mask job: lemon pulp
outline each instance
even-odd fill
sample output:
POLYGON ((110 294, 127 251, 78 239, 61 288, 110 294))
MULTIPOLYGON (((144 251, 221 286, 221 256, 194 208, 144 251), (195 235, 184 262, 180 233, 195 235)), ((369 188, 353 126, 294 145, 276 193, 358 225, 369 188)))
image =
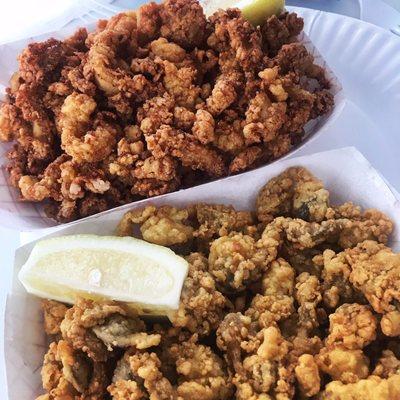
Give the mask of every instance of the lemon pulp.
POLYGON ((179 305, 179 298, 183 283, 187 273, 187 262, 167 248, 129 237, 102 237, 94 235, 75 235, 44 240, 37 244, 19 274, 19 279, 28 291, 41 297, 50 298, 72 304, 78 296, 95 299, 109 299, 136 304, 140 308, 159 310, 166 309, 176 309, 179 305))

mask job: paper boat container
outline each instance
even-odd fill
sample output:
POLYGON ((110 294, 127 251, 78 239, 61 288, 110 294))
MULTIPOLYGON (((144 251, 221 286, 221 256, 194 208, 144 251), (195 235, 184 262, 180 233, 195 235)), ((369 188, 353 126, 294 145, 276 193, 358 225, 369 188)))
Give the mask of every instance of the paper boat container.
MULTIPOLYGON (((19 194, 16 189, 9 186, 7 173, 3 166, 0 170, 0 225, 14 229, 27 231, 46 228, 57 225, 56 222, 46 217, 42 207, 38 204, 17 201, 19 194)), ((326 70, 328 80, 331 82, 331 90, 335 98, 335 106, 331 113, 309 122, 306 126, 306 134, 305 139, 301 145, 290 152, 284 158, 294 154, 297 150, 316 137, 317 134, 322 134, 325 128, 331 125, 341 113, 345 103, 345 99, 342 87, 334 73, 330 69, 316 48, 315 48, 306 34, 302 33, 299 38, 315 58, 315 62, 326 70)), ((71 27, 67 29, 16 42, 0 45, 0 93, 3 92, 8 85, 9 77, 18 69, 17 56, 30 42, 47 40, 50 36, 58 39, 62 39, 70 35, 74 31, 71 27)), ((11 148, 9 144, 0 143, 0 165, 6 164, 6 152, 11 148)), ((184 198, 189 196, 192 189, 181 190, 179 195, 184 198)), ((95 25, 91 24, 87 26, 88 30, 93 30, 95 25)))
MULTIPOLYGON (((302 157, 281 160, 268 167, 245 174, 228 178, 221 182, 214 182, 195 188, 187 192, 184 198, 178 193, 173 193, 157 198, 149 199, 95 216, 90 217, 86 220, 77 222, 46 237, 83 233, 93 233, 103 235, 113 234, 118 222, 126 211, 133 208, 143 207, 148 204, 160 205, 167 204, 179 207, 194 202, 202 202, 231 204, 238 209, 254 209, 257 193, 266 182, 290 166, 305 166, 323 181, 331 193, 331 204, 340 204, 346 201, 352 201, 366 208, 375 207, 385 212, 395 221, 396 225, 400 226, 400 205, 399 200, 381 176, 355 148, 344 148, 302 157)), ((33 242, 16 250, 12 291, 7 298, 5 322, 5 357, 9 400, 31 400, 42 392, 40 374, 43 356, 47 349, 40 307, 40 300, 26 293, 16 276, 25 262, 35 242, 33 242)), ((400 242, 399 230, 394 231, 392 245, 400 242)))

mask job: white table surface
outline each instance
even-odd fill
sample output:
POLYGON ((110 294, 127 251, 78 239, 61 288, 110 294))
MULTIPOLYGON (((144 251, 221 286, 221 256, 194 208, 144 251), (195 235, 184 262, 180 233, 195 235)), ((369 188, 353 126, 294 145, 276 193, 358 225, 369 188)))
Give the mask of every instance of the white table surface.
MULTIPOLYGON (((42 31, 51 31, 53 25, 49 20, 59 18, 65 10, 70 9, 74 3, 78 3, 77 0, 38 0, 34 1, 28 0, 14 0, 5 2, 2 6, 2 12, 0 15, 0 43, 14 40, 34 34, 38 34, 42 31), (50 27, 47 30, 44 26, 50 27)), ((14 251, 21 244, 19 232, 0 227, 0 341, 0 400, 5 400, 4 389, 6 385, 3 358, 3 341, 4 313, 6 296, 10 286, 14 251)), ((388 15, 388 8, 384 6, 379 8, 379 0, 366 0, 367 2, 374 1, 377 5, 376 10, 373 14, 374 22, 388 29, 389 24, 386 20, 379 15, 388 15)), ((400 11, 400 0, 385 0, 385 2, 400 11)), ((25 235, 22 240, 25 241, 31 236, 25 235)), ((346 110, 350 113, 356 110, 346 110)), ((397 16, 395 12, 391 17, 397 16)), ((397 22, 400 24, 400 17, 397 22)))

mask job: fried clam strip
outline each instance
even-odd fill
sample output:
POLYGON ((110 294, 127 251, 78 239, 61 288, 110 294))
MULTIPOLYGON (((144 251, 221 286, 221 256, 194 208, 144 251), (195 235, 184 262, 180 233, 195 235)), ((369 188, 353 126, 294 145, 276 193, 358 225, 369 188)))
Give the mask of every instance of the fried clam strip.
POLYGON ((276 247, 268 247, 262 239, 256 241, 253 237, 239 233, 233 232, 227 236, 224 236, 213 241, 210 246, 209 263, 209 269, 212 274, 223 291, 227 292, 244 290, 246 286, 256 281, 261 278, 263 272, 268 268, 268 264, 277 257, 276 247))
POLYGON ((221 65, 222 70, 242 70, 251 72, 255 70, 261 63, 263 55, 261 47, 261 37, 260 32, 249 23, 241 14, 240 9, 219 10, 211 16, 209 20, 212 26, 213 30, 207 40, 207 44, 213 49, 225 55, 229 54, 230 61, 228 66, 221 65))
POLYGON ((80 350, 86 354, 95 361, 106 361, 114 347, 126 347, 133 346, 141 349, 145 349, 159 344, 161 337, 157 334, 147 334, 144 323, 138 318, 134 316, 130 316, 129 310, 122 305, 115 302, 95 302, 91 300, 79 299, 74 306, 66 312, 65 317, 60 326, 63 339, 71 343, 74 349, 80 350))
POLYGON ((189 212, 185 209, 179 209, 169 206, 163 206, 159 208, 152 206, 148 206, 144 209, 139 209, 126 213, 120 222, 117 228, 117 234, 120 236, 130 236, 134 234, 134 229, 135 225, 140 225, 140 229, 143 239, 151 243, 166 246, 170 246, 187 242, 191 240, 193 236, 193 228, 188 224, 189 212))
POLYGON ((206 30, 206 25, 207 21, 202 8, 198 2, 194 0, 166 0, 163 4, 161 11, 161 18, 162 22, 161 29, 161 36, 170 40, 187 49, 191 49, 202 44, 206 30))
POLYGON ((159 158, 166 155, 170 155, 179 159, 183 166, 187 166, 194 170, 200 170, 206 172, 209 176, 217 177, 225 175, 226 169, 222 156, 215 150, 209 147, 203 145, 195 139, 195 137, 167 125, 161 125, 154 135, 150 136, 146 136, 146 141, 148 148, 155 158, 159 158))
POLYGON ((243 232, 253 236, 257 234, 257 229, 255 225, 255 221, 251 213, 247 211, 237 211, 231 206, 213 204, 199 203, 180 209, 169 206, 162 206, 158 208, 154 206, 148 206, 144 209, 134 210, 126 213, 119 223, 116 231, 117 235, 124 236, 130 236, 134 234, 136 225, 140 226, 140 231, 144 240, 157 244, 167 246, 173 246, 183 244, 193 244, 193 239, 196 239, 200 248, 208 252, 209 241, 221 236, 227 236, 231 231, 239 232, 243 232))
POLYGON ((165 349, 168 362, 177 378, 175 384, 165 375, 166 368, 156 353, 141 352, 129 349, 118 363, 113 376, 113 383, 107 388, 114 400, 131 399, 150 399, 189 400, 194 398, 208 400, 227 400, 231 398, 232 392, 232 386, 223 361, 207 346, 196 344, 196 335, 191 340, 178 343, 174 343, 165 349))
POLYGON ((213 330, 217 329, 225 314, 232 306, 229 300, 220 292, 216 288, 216 284, 214 278, 208 271, 208 263, 207 258, 200 253, 192 253, 186 258, 189 263, 189 268, 188 275, 184 283, 181 295, 179 308, 175 314, 171 316, 171 321, 174 326, 188 329, 190 332, 199 334, 201 336, 210 334, 213 330))
POLYGON ((266 92, 263 91, 258 92, 255 96, 250 99, 245 115, 246 115, 245 125, 243 129, 243 133, 247 144, 263 142, 268 143, 278 138, 281 129, 288 120, 286 99, 288 99, 288 94, 283 86, 283 81, 278 76, 278 68, 268 68, 262 71, 258 74, 262 81, 262 86, 266 92), (269 95, 265 92, 274 93, 269 95))
POLYGON ((169 381, 163 374, 161 370, 161 363, 156 353, 140 352, 134 352, 132 355, 129 351, 118 365, 113 378, 113 382, 107 389, 112 396, 113 400, 123 400, 127 399, 140 400, 148 399, 169 400, 177 400, 175 389, 169 381))
POLYGON ((181 343, 174 343, 167 351, 169 361, 175 362, 176 371, 178 375, 178 385, 176 389, 178 397, 184 400, 189 400, 196 398, 207 400, 226 400, 230 399, 233 391, 233 386, 227 372, 226 367, 222 359, 216 355, 210 347, 195 343, 196 336, 188 341, 181 343))
POLYGON ((324 187, 322 182, 314 176, 306 169, 302 167, 293 167, 286 170, 282 173, 268 182, 261 190, 258 195, 256 200, 257 216, 260 221, 267 222, 271 222, 276 216, 287 216, 302 219, 306 221, 310 221, 321 222, 324 218, 329 205, 329 193, 324 187))
POLYGON ((97 106, 95 101, 90 97, 84 94, 73 93, 65 99, 64 103, 61 109, 61 114, 59 120, 59 124, 61 128, 61 139, 62 147, 72 158, 78 162, 98 162, 110 155, 116 143, 116 138, 119 132, 119 128, 114 124, 107 122, 102 115, 97 114, 93 121, 92 116, 97 106), (93 129, 88 128, 92 125, 93 129))
POLYGON ((107 377, 105 364, 101 362, 97 362, 92 360, 79 350, 75 350, 67 341, 61 340, 57 342, 50 343, 49 349, 44 358, 44 362, 41 372, 43 387, 49 394, 41 396, 37 399, 57 400, 62 399, 70 400, 77 399, 88 399, 99 400, 103 399, 106 394, 107 377))
POLYGON ((380 324, 382 331, 385 335, 395 337, 400 335, 400 255, 392 252, 391 249, 374 241, 366 241, 351 249, 346 250, 346 256, 351 267, 351 271, 349 280, 356 288, 362 292, 371 305, 375 312, 383 315, 380 324))
POLYGON ((285 44, 291 43, 302 30, 304 25, 303 20, 294 13, 285 12, 279 15, 273 15, 269 17, 261 27, 261 32, 263 41, 263 45, 267 48, 269 53, 273 54, 285 44))
POLYGON ((242 316, 238 314, 228 314, 217 332, 217 344, 223 350, 227 351, 228 360, 232 363, 235 373, 232 381, 236 388, 236 400, 253 400, 275 398, 290 399, 294 394, 294 376, 293 365, 288 362, 290 344, 281 335, 279 328, 275 327, 264 328, 255 336, 251 337, 251 327, 250 318, 242 316), (249 355, 243 354, 243 347, 247 347, 246 351, 249 355), (243 339, 249 340, 249 342, 244 341, 243 339))
POLYGON ((266 272, 263 273, 262 280, 262 290, 261 294, 256 294, 252 300, 249 308, 245 311, 245 315, 251 318, 252 321, 262 328, 266 328, 270 326, 277 326, 278 322, 286 319, 292 315, 295 311, 293 297, 295 285, 294 281, 295 273, 292 267, 281 257, 271 262, 266 272))
POLYGON ((46 199, 52 199, 56 201, 61 201, 64 205, 71 203, 74 207, 76 199, 82 199, 90 193, 94 193, 101 194, 107 192, 110 188, 110 183, 107 179, 103 171, 92 164, 80 164, 72 160, 65 153, 53 161, 45 170, 39 179, 34 176, 22 176, 19 181, 19 187, 25 198, 31 201, 40 201, 46 199))
POLYGON ((133 77, 129 75, 129 70, 118 64, 118 52, 125 50, 129 54, 134 55, 137 48, 137 18, 135 12, 124 12, 112 17, 107 23, 104 29, 99 32, 92 37, 93 42, 88 54, 88 67, 94 74, 95 80, 99 88, 104 91, 107 96, 112 96, 122 92, 134 92, 137 86, 133 77))
POLYGON ((371 375, 366 379, 362 379, 355 383, 344 384, 339 381, 330 382, 320 396, 321 400, 339 400, 356 399, 361 398, 367 400, 397 400, 400 396, 400 375, 393 375, 387 379, 383 379, 377 376, 371 375))
POLYGON ((344 218, 350 220, 352 224, 346 225, 340 235, 339 242, 340 246, 344 248, 350 248, 355 246, 365 240, 374 240, 378 242, 386 244, 390 235, 393 230, 393 223, 390 218, 380 211, 375 209, 367 209, 363 212, 360 207, 350 202, 328 209, 326 216, 328 220, 335 219, 339 220, 344 218))
POLYGON ((194 232, 194 236, 202 240, 206 240, 207 241, 219 237, 226 236, 231 232, 242 232, 251 235, 256 234, 255 220, 251 212, 247 211, 237 211, 231 206, 224 205, 199 203, 194 205, 194 213, 198 223, 198 227, 194 232))
POLYGON ((47 335, 55 335, 61 333, 60 327, 61 323, 65 317, 66 311, 67 313, 68 308, 67 306, 59 302, 51 300, 42 300, 42 307, 44 315, 44 328, 47 335))
POLYGON ((327 374, 334 380, 340 381, 344 383, 354 383, 361 379, 367 378, 369 374, 369 358, 363 353, 362 349, 375 340, 376 334, 377 321, 368 305, 353 304, 344 304, 336 309, 336 311, 329 316, 329 334, 325 340, 325 346, 315 357, 316 362, 321 372, 327 374))
POLYGON ((362 295, 352 285, 349 280, 351 269, 344 252, 336 254, 333 250, 327 249, 321 254, 313 258, 314 263, 322 268, 321 275, 322 281, 323 301, 327 308, 334 309, 343 303, 349 303, 356 299, 363 303, 362 295))

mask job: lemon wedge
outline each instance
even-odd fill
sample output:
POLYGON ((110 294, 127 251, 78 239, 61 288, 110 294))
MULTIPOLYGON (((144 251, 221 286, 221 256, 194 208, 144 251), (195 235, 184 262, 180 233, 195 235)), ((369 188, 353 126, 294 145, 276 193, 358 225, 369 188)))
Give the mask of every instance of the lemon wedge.
POLYGON ((242 11, 243 16, 251 23, 256 26, 261 24, 265 18, 275 14, 279 14, 284 10, 285 4, 285 0, 207 0, 203 1, 205 12, 207 16, 211 15, 219 9, 238 8, 242 11))
POLYGON ((73 304, 78 296, 96 300, 114 300, 128 303, 142 314, 148 314, 167 315, 169 311, 177 309, 183 284, 187 274, 188 266, 187 261, 167 248, 130 237, 123 237, 88 235, 73 235, 48 239, 38 242, 33 249, 27 261, 19 272, 19 279, 28 292, 40 297, 52 299, 67 303, 73 304))

